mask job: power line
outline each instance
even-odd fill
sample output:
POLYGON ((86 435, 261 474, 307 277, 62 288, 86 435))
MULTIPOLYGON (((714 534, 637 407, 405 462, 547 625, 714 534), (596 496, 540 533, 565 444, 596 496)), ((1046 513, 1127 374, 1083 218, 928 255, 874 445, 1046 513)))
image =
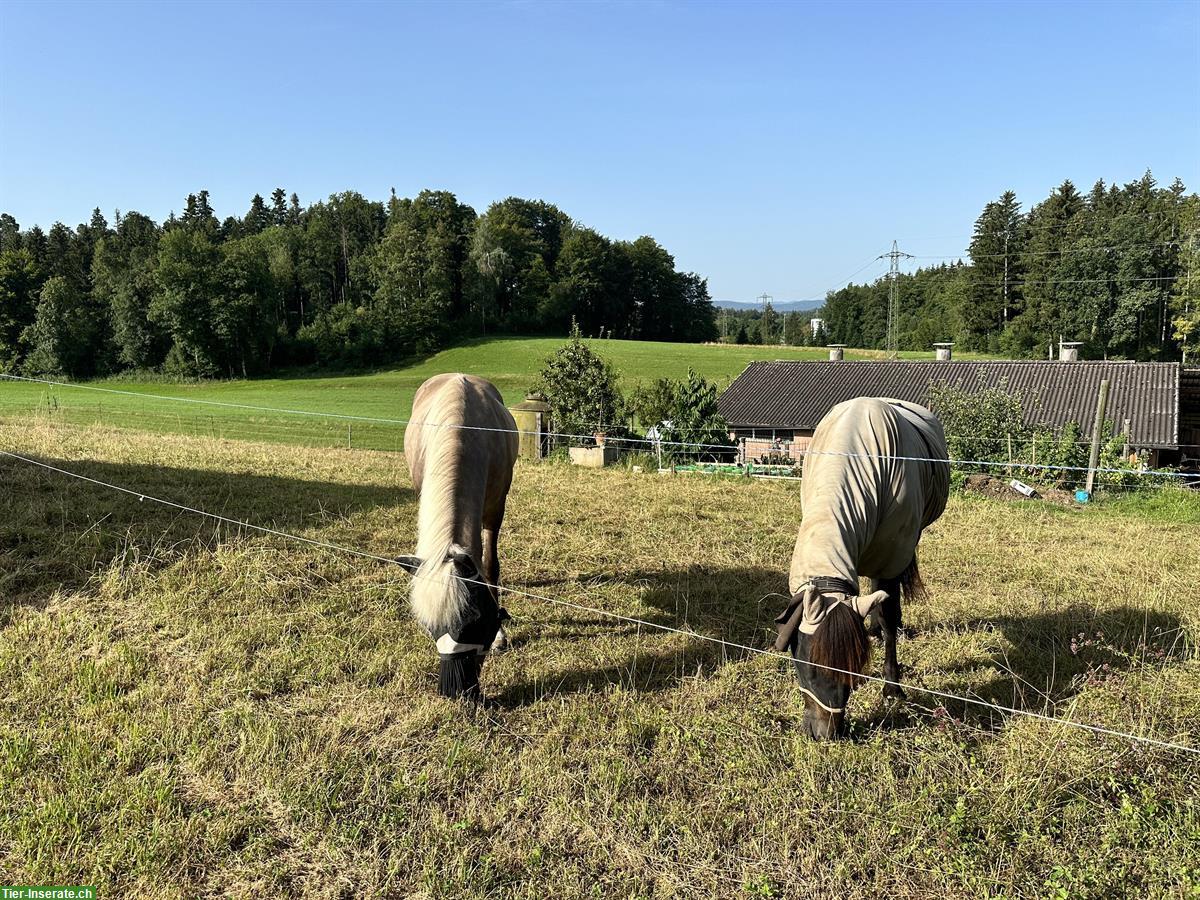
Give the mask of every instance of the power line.
MULTIPOLYGON (((1142 244, 1114 245, 1091 247, 1066 248, 1057 250, 1037 251, 1030 251, 1024 250, 1014 255, 1019 257, 1034 256, 1046 256, 1083 253, 1107 252, 1117 250, 1129 250, 1150 247, 1183 246, 1180 241, 1166 241, 1142 244)), ((958 254, 940 256, 918 255, 910 257, 916 259, 936 260, 941 259, 960 259, 964 254, 974 260, 989 258, 999 258, 1007 255, 1003 253, 981 254, 971 254, 969 248, 958 254)))
MULTIPOLYGON (((1165 218, 1172 218, 1176 213, 1164 211, 1160 212, 1142 213, 1130 211, 1118 211, 1099 222, 1101 233, 1111 232, 1115 224, 1119 224, 1123 220, 1152 221, 1165 218)), ((1024 222, 1021 227, 1026 232, 1041 232, 1068 228, 1089 223, 1080 217, 1091 211, 1089 207, 1085 207, 1066 221, 1029 224, 1024 222)), ((960 235, 929 237, 902 237, 898 239, 908 242, 915 242, 935 240, 973 240, 979 235, 974 234, 967 236, 960 235)), ((1019 215, 1028 216, 1029 212, 1019 215)))
MULTIPOLYGON (((141 491, 93 478, 1 449, 0 455, 128 495, 231 525, 399 567, 405 571, 397 560, 346 546, 302 536, 208 512, 195 507, 156 497, 141 491)), ((927 695, 988 708, 1005 714, 1033 718, 1085 731, 1199 756, 1200 749, 1186 745, 1079 722, 906 683, 905 688, 927 695)), ((511 595, 525 597, 542 602, 711 643, 727 648, 768 657, 791 664, 795 662, 792 657, 680 628, 504 586, 497 586, 498 590, 511 595)), ((810 667, 883 684, 894 683, 885 678, 808 661, 810 667)), ((470 581, 452 573, 450 577, 463 581, 470 581)))
POLYGON ((855 276, 877 263, 882 258, 877 256, 873 258, 846 277, 837 282, 833 287, 828 288, 822 293, 820 297, 813 297, 795 302, 807 303, 811 302, 824 301, 828 294, 847 286, 855 276))
POLYGON ((1115 274, 1102 278, 1078 279, 1059 279, 1031 280, 1011 279, 1007 281, 987 282, 972 282, 983 285, 1006 285, 1017 286, 1039 284, 1071 284, 1119 282, 1126 283, 1137 283, 1171 281, 1177 280, 1180 276, 1157 276, 1135 277, 1131 278, 1115 274))

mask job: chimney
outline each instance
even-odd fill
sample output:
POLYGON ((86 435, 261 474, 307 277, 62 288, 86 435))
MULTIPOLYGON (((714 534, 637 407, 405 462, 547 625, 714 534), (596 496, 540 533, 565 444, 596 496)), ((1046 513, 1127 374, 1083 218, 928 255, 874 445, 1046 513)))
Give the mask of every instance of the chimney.
POLYGON ((827 345, 829 352, 829 361, 843 361, 844 350, 847 345, 843 344, 831 344, 827 345))
POLYGON ((1082 342, 1060 342, 1059 349, 1059 361, 1069 362, 1074 361, 1078 361, 1078 349, 1082 342))
POLYGON ((934 342, 935 354, 936 361, 952 361, 952 352, 953 342, 934 342))

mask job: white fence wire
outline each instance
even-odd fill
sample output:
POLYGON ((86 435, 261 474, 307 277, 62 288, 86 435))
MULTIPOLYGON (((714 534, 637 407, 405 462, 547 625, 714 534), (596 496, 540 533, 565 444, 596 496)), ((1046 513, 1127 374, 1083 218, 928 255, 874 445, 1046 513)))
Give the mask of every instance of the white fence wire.
MULTIPOLYGON (((0 378, 55 387, 97 392, 139 399, 181 403, 252 412, 394 426, 442 427, 481 432, 506 433, 571 441, 593 441, 596 435, 559 432, 539 432, 412 420, 264 406, 207 399, 154 394, 0 373, 0 378)), ((1159 469, 1140 469, 1043 464, 1037 462, 922 457, 918 456, 860 454, 804 448, 792 451, 796 456, 831 455, 852 458, 867 458, 897 461, 927 462, 955 467, 996 468, 1018 471, 1072 472, 1172 480, 1195 480, 1197 476, 1190 473, 1159 469)), ((719 453, 730 453, 736 449, 735 445, 609 436, 605 443, 640 446, 649 451, 662 447, 682 448, 719 453)))
MULTIPOLYGON (((406 572, 395 559, 322 540, 311 538, 205 511, 191 505, 153 496, 145 492, 81 474, 29 457, 0 449, 2 456, 133 497, 230 525, 333 551, 396 566, 406 572)), ((1200 748, 1188 745, 995 703, 981 699, 906 683, 905 688, 930 696, 988 709, 1006 715, 1030 718, 1074 729, 1199 757, 1200 748)), ((787 655, 730 641, 693 631, 518 589, 503 586, 499 589, 505 593, 610 619, 710 643, 751 654, 769 657, 791 664, 795 661, 787 655)), ((885 678, 809 662, 811 667, 883 684, 890 683, 885 678)))

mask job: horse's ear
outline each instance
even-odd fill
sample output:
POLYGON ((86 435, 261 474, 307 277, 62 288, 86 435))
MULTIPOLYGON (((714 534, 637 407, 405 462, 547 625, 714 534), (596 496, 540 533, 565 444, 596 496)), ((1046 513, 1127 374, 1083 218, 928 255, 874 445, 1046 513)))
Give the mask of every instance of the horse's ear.
POLYGON ((888 595, 887 591, 879 590, 867 595, 853 598, 853 606, 855 610, 860 616, 864 618, 874 610, 888 595))
POLYGON ((447 553, 447 560, 453 563, 456 575, 463 578, 474 578, 478 573, 474 560, 466 549, 458 545, 451 545, 447 553))
POLYGON ((416 556, 407 555, 396 558, 396 562, 410 574, 415 574, 423 562, 416 556))
POLYGON ((815 627, 823 620, 825 611, 821 592, 814 586, 810 584, 804 589, 802 603, 804 611, 802 621, 804 625, 815 627))

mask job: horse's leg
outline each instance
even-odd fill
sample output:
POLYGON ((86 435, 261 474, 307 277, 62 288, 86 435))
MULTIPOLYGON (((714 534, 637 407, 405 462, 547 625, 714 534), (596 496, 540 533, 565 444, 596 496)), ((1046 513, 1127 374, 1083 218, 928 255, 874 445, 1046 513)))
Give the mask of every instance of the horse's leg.
MULTIPOLYGON (((503 505, 499 515, 482 530, 483 559, 484 575, 492 588, 498 604, 501 600, 499 588, 500 568, 498 554, 498 538, 503 515, 503 505)), ((508 640, 502 625, 491 646, 492 650, 498 651, 506 649, 508 645, 508 640)))
POLYGON ((899 579, 871 579, 871 591, 886 590, 887 596, 877 607, 877 619, 881 627, 885 644, 885 657, 883 669, 883 675, 887 682, 884 686, 883 693, 885 697, 902 699, 905 695, 899 684, 899 667, 897 659, 897 637, 901 624, 901 583, 899 579))

